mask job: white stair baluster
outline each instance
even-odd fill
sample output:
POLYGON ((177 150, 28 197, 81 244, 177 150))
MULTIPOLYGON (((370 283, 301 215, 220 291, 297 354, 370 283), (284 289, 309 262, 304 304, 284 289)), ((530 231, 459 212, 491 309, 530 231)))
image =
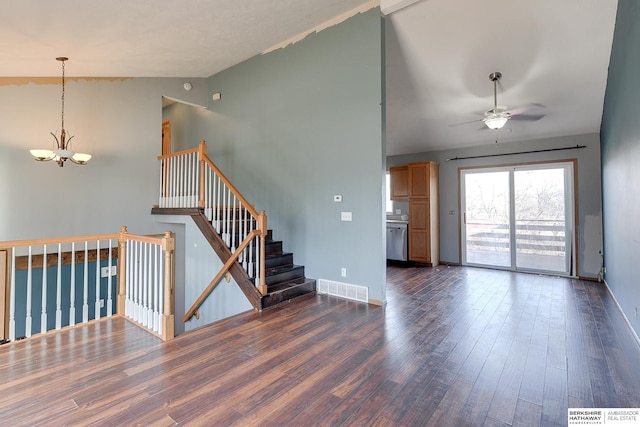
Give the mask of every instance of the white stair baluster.
POLYGON ((76 268, 75 263, 75 242, 72 242, 71 244, 70 279, 70 304, 69 321, 69 325, 71 326, 75 325, 75 321, 76 317, 75 312, 75 272, 76 268))
POLYGON ((100 242, 98 239, 96 242, 96 259, 95 288, 95 298, 94 319, 99 320, 101 317, 100 297, 101 279, 101 274, 100 251, 100 242))
POLYGON ((205 208, 204 213, 210 223, 212 221, 211 200, 211 193, 210 195, 211 187, 211 173, 210 169, 206 168, 205 177, 205 192, 204 190, 205 198, 205 208))
POLYGON ((25 336, 29 338, 32 334, 32 287, 33 283, 32 276, 33 278, 32 269, 32 248, 30 245, 28 248, 28 261, 27 284, 26 318, 25 321, 25 336))
POLYGON ((125 314, 127 317, 131 317, 131 305, 132 289, 131 285, 132 279, 132 273, 134 266, 132 255, 133 250, 131 240, 126 240, 126 279, 125 286, 126 290, 125 301, 125 314))
POLYGON ((255 240, 255 254, 256 252, 255 259, 255 273, 256 281, 255 285, 259 287, 260 281, 260 238, 258 235, 255 240))
POLYGON ((84 261, 83 284, 83 323, 87 323, 89 315, 88 296, 88 262, 89 258, 88 247, 88 241, 84 241, 84 261))
POLYGON ((57 269, 56 292, 56 328, 57 330, 61 329, 62 325, 62 312, 61 308, 62 286, 61 280, 62 260, 62 245, 60 242, 58 245, 58 258, 57 269))
POLYGON ((248 258, 248 268, 247 272, 250 278, 251 277, 255 277, 254 270, 253 272, 254 266, 254 244, 252 241, 248 246, 249 253, 248 258))
POLYGON ((198 154, 194 153, 195 170, 192 176, 192 179, 194 183, 193 203, 193 207, 198 207, 199 196, 200 188, 200 178, 199 180, 200 172, 200 162, 198 158, 198 154))
POLYGON ((233 196, 232 210, 231 213, 232 214, 231 221, 231 253, 235 253, 236 247, 236 226, 237 212, 237 208, 236 204, 237 202, 235 194, 233 196))
POLYGON ((43 245, 43 253, 42 276, 42 283, 41 320, 41 333, 46 333, 47 329, 47 245, 43 245))
POLYGON ((160 170, 159 201, 159 207, 161 208, 165 207, 164 204, 164 194, 165 196, 164 189, 164 176, 163 178, 165 167, 165 160, 161 158, 160 163, 160 170))
POLYGON ((10 296, 9 321, 9 338, 12 342, 16 337, 16 333, 15 329, 16 327, 15 316, 15 296, 16 292, 15 273, 15 252, 16 248, 12 248, 11 253, 11 273, 10 296))
POLYGON ((220 220, 221 198, 221 185, 219 176, 216 173, 215 177, 217 190, 214 209, 215 227, 217 234, 221 234, 220 220))
POLYGON ((157 269, 158 273, 158 284, 157 288, 158 292, 158 326, 157 330, 159 334, 162 334, 162 321, 160 321, 161 317, 164 312, 164 296, 165 278, 164 274, 165 268, 165 262, 164 251, 159 250, 159 260, 157 269))
POLYGON ((154 292, 153 299, 153 325, 152 330, 157 331, 160 323, 159 318, 159 314, 158 310, 159 304, 159 275, 160 273, 158 263, 159 265, 159 245, 154 245, 154 251, 153 288, 154 292))
POLYGON ((144 316, 143 324, 151 330, 153 323, 152 318, 152 307, 153 289, 152 291, 153 279, 152 263, 153 255, 153 244, 149 243, 145 243, 146 249, 146 254, 143 261, 146 274, 144 286, 145 286, 144 316))
POLYGON ((112 290, 113 292, 112 285, 112 276, 111 272, 113 264, 112 251, 112 241, 113 240, 109 239, 108 261, 109 275, 108 273, 107 286, 108 287, 107 294, 107 317, 111 317, 113 313, 112 308, 112 290))
POLYGON ((142 318, 142 310, 143 274, 144 272, 142 264, 143 256, 143 248, 144 250, 143 242, 138 242, 138 246, 139 248, 136 260, 138 274, 136 282, 136 296, 137 306, 136 315, 135 319, 140 323, 142 318))

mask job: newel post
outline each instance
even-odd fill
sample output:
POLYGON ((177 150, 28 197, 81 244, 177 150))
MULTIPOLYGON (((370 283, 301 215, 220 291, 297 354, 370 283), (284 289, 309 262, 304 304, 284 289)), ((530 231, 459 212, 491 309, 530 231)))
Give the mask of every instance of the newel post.
POLYGON ((265 276, 266 275, 265 262, 265 240, 267 233, 267 216, 264 210, 262 210, 259 215, 258 220, 258 225, 260 232, 260 246, 259 257, 260 255, 259 270, 260 268, 259 277, 260 277, 259 282, 258 291, 263 295, 267 294, 267 288, 265 276))
POLYGON ((126 226, 122 226, 120 230, 120 234, 118 246, 118 254, 117 295, 117 302, 116 313, 119 315, 125 315, 126 291, 126 263, 127 255, 126 251, 128 230, 126 226))
POLYGON ((174 304, 175 264, 174 266, 175 259, 174 255, 175 247, 175 236, 171 231, 166 231, 162 239, 162 247, 164 254, 165 261, 164 282, 164 304, 162 318, 162 339, 165 341, 173 339, 175 334, 174 323, 174 313, 175 309, 174 304))
POLYGON ((199 192, 199 196, 198 207, 203 208, 205 207, 205 164, 206 164, 205 160, 207 149, 205 140, 202 140, 199 145, 198 153, 199 155, 198 159, 200 164, 199 181, 200 179, 199 192))

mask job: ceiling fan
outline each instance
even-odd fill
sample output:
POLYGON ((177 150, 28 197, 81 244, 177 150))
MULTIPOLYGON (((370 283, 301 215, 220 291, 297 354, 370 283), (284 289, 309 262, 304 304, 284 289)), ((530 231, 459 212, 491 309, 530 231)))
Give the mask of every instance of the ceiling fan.
MULTIPOLYGON (((489 75, 489 79, 494 83, 494 107, 484 113, 484 117, 480 119, 489 129, 496 130, 501 129, 509 120, 534 121, 540 120, 545 115, 537 114, 522 114, 527 108, 519 108, 508 111, 506 107, 497 105, 497 86, 502 76, 502 72, 494 72, 489 75)), ((529 107, 544 107, 540 104, 529 104, 529 107)), ((460 123, 454 126, 480 121, 478 120, 472 120, 474 121, 460 123)))

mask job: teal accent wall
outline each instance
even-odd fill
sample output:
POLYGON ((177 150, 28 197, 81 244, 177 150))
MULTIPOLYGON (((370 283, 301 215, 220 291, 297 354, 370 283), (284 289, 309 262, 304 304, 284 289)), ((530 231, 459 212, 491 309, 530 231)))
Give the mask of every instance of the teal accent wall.
POLYGON ((640 48, 640 5, 636 0, 619 0, 605 99, 601 133, 604 234, 604 255, 606 270, 605 279, 636 333, 640 335, 640 321, 635 311, 640 308, 640 153, 640 48))
MULTIPOLYGON (((28 271, 19 269, 16 273, 15 286, 15 305, 16 337, 26 336, 27 290, 27 281, 28 271)), ((41 330, 41 320, 43 295, 42 288, 43 268, 32 268, 32 290, 31 300, 32 334, 47 332, 41 330)), ((57 295, 57 282, 58 266, 53 266, 46 269, 47 279, 46 295, 47 331, 55 329, 56 325, 57 295)), ((60 288, 61 296, 62 327, 68 326, 70 322, 71 276, 71 265, 63 265, 60 270, 61 274, 60 288)), ((84 263, 74 265, 75 271, 74 295, 75 317, 75 324, 82 323, 84 298, 84 263)), ((88 316, 89 320, 95 319, 96 285, 96 261, 87 263, 88 284, 87 291, 88 316)), ((100 278, 100 299, 104 299, 104 306, 100 311, 100 316, 104 318, 107 314, 107 302, 109 291, 108 278, 100 278)), ((111 279, 112 315, 116 312, 117 278, 115 274, 111 279)), ((108 260, 100 261, 100 267, 108 267, 108 260)), ((114 260, 111 265, 116 266, 118 262, 114 260)))
POLYGON ((209 81, 209 93, 221 92, 222 100, 209 102, 210 115, 199 115, 194 122, 208 146, 208 154, 245 196, 259 210, 265 209, 275 239, 284 241, 284 250, 293 252, 295 263, 305 265, 307 277, 349 283, 369 287, 369 298, 383 302, 386 264, 384 250, 384 173, 385 166, 382 105, 383 81, 382 43, 383 31, 380 12, 377 8, 353 17, 340 24, 309 36, 297 43, 264 55, 257 56, 211 77, 209 81), (341 211, 353 212, 353 222, 341 222, 341 211), (343 203, 334 203, 333 198, 337 194, 343 195, 343 203), (340 277, 341 268, 347 268, 347 277, 340 277))

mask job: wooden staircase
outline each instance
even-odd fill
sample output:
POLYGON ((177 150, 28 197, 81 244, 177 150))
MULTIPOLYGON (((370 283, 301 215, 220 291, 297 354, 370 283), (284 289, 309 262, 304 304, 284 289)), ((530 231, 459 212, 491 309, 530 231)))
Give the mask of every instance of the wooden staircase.
MULTIPOLYGON (((268 230, 265 240, 265 280, 267 287, 267 293, 263 295, 258 291, 255 285, 255 278, 249 277, 245 271, 237 262, 232 265, 229 272, 239 286, 254 308, 261 311, 296 298, 315 295, 316 280, 306 278, 304 266, 294 264, 292 253, 284 252, 282 241, 273 240, 272 230, 268 230)), ((232 256, 231 252, 219 234, 200 208, 157 208, 153 207, 151 214, 190 215, 220 259, 224 263, 232 256)))

